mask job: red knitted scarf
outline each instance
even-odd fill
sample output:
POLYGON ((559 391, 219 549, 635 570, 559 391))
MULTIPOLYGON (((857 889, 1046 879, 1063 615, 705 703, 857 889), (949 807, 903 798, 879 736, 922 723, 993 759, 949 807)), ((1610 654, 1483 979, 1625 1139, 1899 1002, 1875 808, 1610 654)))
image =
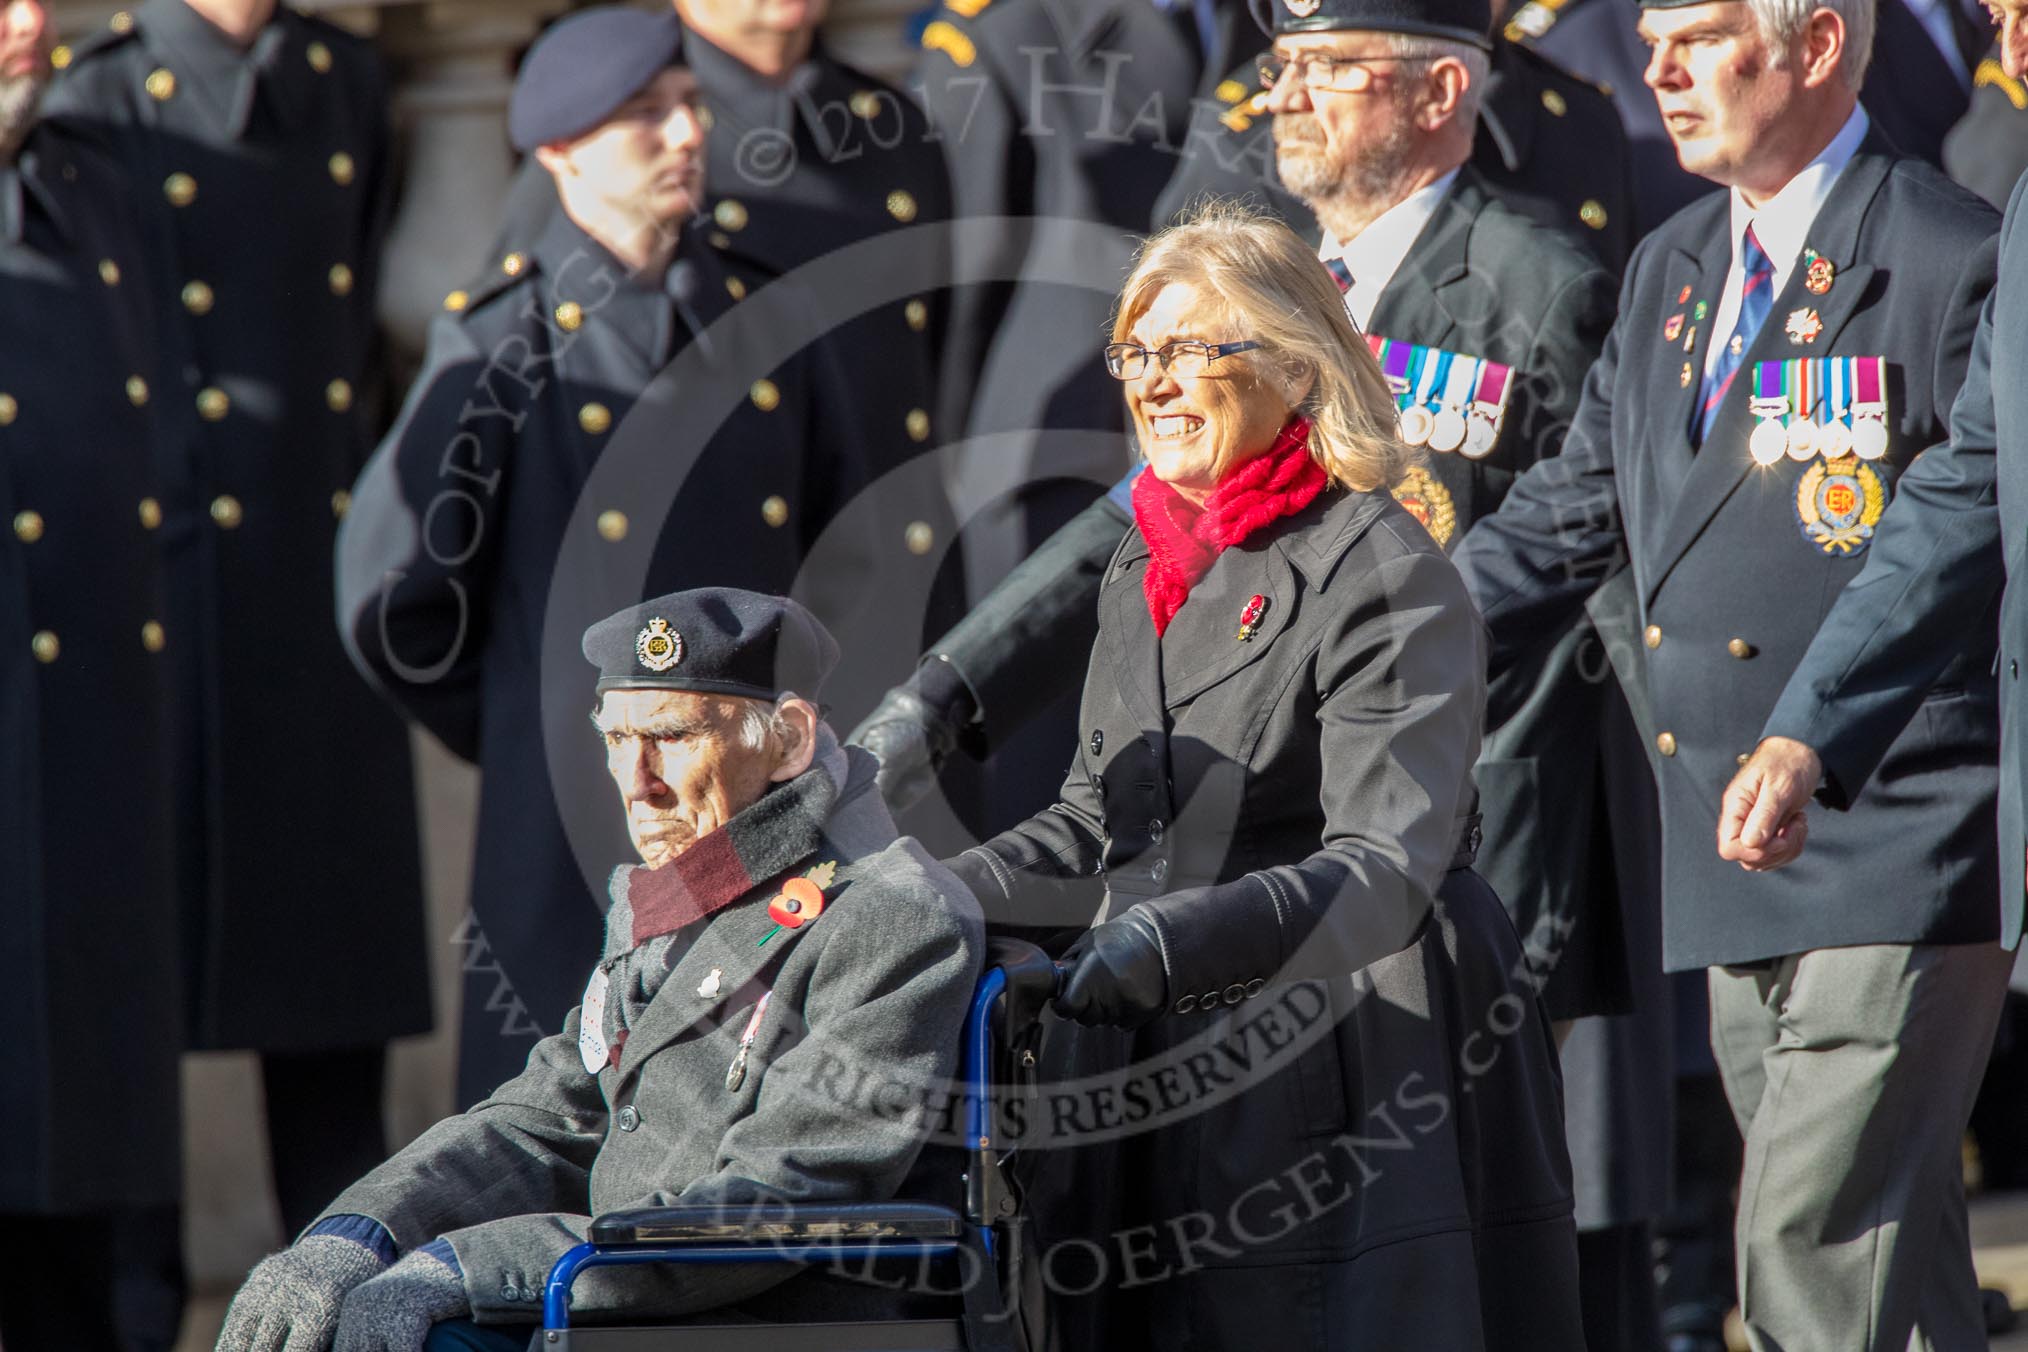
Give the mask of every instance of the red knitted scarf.
POLYGON ((1156 633, 1162 635, 1194 586, 1224 549, 1239 544, 1266 525, 1305 509, 1327 487, 1329 477, 1308 451, 1309 422, 1296 417, 1283 427, 1269 451, 1241 465, 1217 484, 1200 510, 1152 473, 1139 474, 1132 491, 1135 519, 1152 554, 1143 585, 1156 633))

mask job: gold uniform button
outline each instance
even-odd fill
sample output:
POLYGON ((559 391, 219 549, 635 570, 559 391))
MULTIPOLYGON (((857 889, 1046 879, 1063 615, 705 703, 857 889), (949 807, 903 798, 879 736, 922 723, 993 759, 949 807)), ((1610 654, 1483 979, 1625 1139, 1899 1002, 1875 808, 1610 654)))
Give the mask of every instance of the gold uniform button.
POLYGON ((215 294, 208 285, 200 280, 193 280, 182 288, 181 299, 184 306, 192 315, 202 316, 208 314, 215 304, 215 294))
POLYGON ((141 642, 145 650, 151 653, 160 653, 166 644, 166 636, 163 626, 158 622, 152 620, 144 623, 141 630, 141 642))
POLYGON ((14 422, 18 416, 19 408, 18 402, 11 394, 0 393, 0 426, 5 426, 14 422))
POLYGON ((335 518, 343 519, 349 511, 351 504, 351 498, 348 490, 341 489, 334 492, 331 496, 331 507, 335 518))
POLYGON ((600 435, 609 430, 612 420, 611 412, 605 405, 591 401, 580 408, 578 419, 581 429, 590 435, 600 435))
POLYGON ((334 413, 345 413, 351 409, 353 402, 353 390, 347 380, 340 378, 327 383, 325 394, 327 405, 334 413))
POLYGON ((150 497, 142 499, 138 505, 138 517, 144 529, 152 531, 161 526, 162 512, 158 500, 150 497))
POLYGON ((709 133, 715 124, 715 115, 709 106, 700 104, 695 106, 695 115, 699 125, 703 131, 709 133))
POLYGON ((609 542, 618 543, 626 537, 629 524, 628 519, 624 513, 615 509, 610 509, 600 513, 596 520, 596 528, 600 537, 609 542))
POLYGON ((183 172, 176 172, 167 177, 164 182, 163 189, 166 200, 173 206, 179 208, 188 206, 197 196, 197 184, 192 176, 183 172))
POLYGON ((349 295, 353 288, 355 280, 352 270, 345 263, 336 263, 330 268, 327 275, 328 286, 333 295, 341 297, 349 295))
POLYGON ((731 277, 726 279, 726 289, 731 298, 735 301, 743 300, 747 294, 746 284, 740 279, 736 277, 731 277))
POLYGON ((16 514, 13 520, 13 529, 18 539, 25 543, 34 543, 40 540, 44 534, 45 524, 40 514, 32 510, 25 510, 16 514))
POLYGON ((149 388, 144 378, 137 374, 128 378, 125 383, 125 394, 135 407, 145 406, 149 397, 149 388))
POLYGON ((928 320, 928 311, 926 303, 920 299, 911 299, 904 307, 905 320, 911 330, 921 332, 926 328, 928 320))
POLYGON ((65 44, 54 48, 50 55, 50 63, 53 69, 60 71, 65 69, 71 64, 74 54, 70 46, 65 44))
POLYGON ((1751 753, 1742 752, 1735 757, 1736 763, 1739 767, 1743 768, 1751 761, 1751 753))
POLYGON ((1643 632, 1643 640, 1646 647, 1652 650, 1658 649, 1661 644, 1663 636, 1662 631, 1659 626, 1650 624, 1643 632))
POLYGON ((897 189, 889 193, 886 198, 886 208, 891 216, 899 222, 905 224, 914 220, 918 210, 916 201, 911 194, 904 190, 897 189))
POLYGON ((157 68, 145 78, 144 87, 149 96, 158 102, 166 102, 174 96, 177 88, 177 81, 173 72, 165 68, 157 68))
POLYGON ((905 425, 908 436, 914 441, 923 442, 928 438, 931 429, 929 416, 923 409, 910 409, 906 416, 905 425))
POLYGON ((1659 752, 1665 757, 1673 757, 1677 751, 1677 742, 1672 733, 1665 731, 1656 736, 1656 745, 1659 752))
POLYGON ((748 224, 749 214, 745 206, 736 199, 727 198, 717 204, 713 212, 713 220, 726 232, 738 232, 748 224))
POLYGON ((526 255, 517 251, 508 253, 503 259, 501 264, 502 272, 511 277, 517 277, 525 270, 527 263, 526 255))
POLYGON ((854 114, 864 120, 870 121, 879 115, 880 107, 879 96, 873 91, 862 89, 854 93, 849 100, 849 107, 854 114))
POLYGON ((127 11, 118 11, 111 16, 108 25, 111 31, 123 35, 132 31, 134 24, 133 16, 127 11))
POLYGON ((212 385, 200 391, 196 399, 196 407, 203 420, 214 422, 223 420, 230 411, 230 397, 221 389, 212 385))
POLYGON ((909 524, 905 531, 904 538, 905 546, 911 554, 919 556, 925 555, 933 548, 935 541, 934 529, 925 522, 917 521, 909 524))
POLYGON ((243 509, 239 501, 231 495, 221 495, 213 500, 209 509, 210 516, 217 525, 223 529, 229 530, 237 528, 243 521, 243 509))
POLYGON ((333 181, 341 187, 350 185, 355 178, 356 168, 353 158, 346 152, 337 152, 330 157, 327 163, 328 170, 333 181))
POLYGON ((1544 89, 1541 95, 1541 101, 1543 106, 1552 116, 1559 117, 1565 116, 1567 112, 1567 102, 1559 91, 1552 89, 1544 89))
POLYGON ((1744 660, 1753 656, 1755 651, 1752 645, 1743 639, 1735 637, 1730 640, 1727 645, 1728 652, 1736 658, 1744 660))
POLYGON ((786 524, 789 517, 789 508, 785 499, 779 496, 771 495, 762 502, 761 515, 768 526, 778 528, 786 524))
POLYGON ((555 307, 554 316, 557 325, 566 332, 575 332, 581 328, 584 318, 584 313, 580 304, 573 301, 566 301, 555 307))
POLYGON ((722 250, 729 247, 731 243, 729 236, 720 231, 712 231, 708 236, 708 241, 712 247, 722 250))
POLYGON ((445 310, 453 313, 462 312, 469 303, 469 293, 461 289, 452 291, 446 295, 443 304, 445 310))
POLYGON ((117 286, 121 279, 121 270, 115 261, 109 258, 100 260, 98 267, 98 272, 103 283, 108 286, 117 286))
POLYGON ((750 388, 750 398, 755 407, 764 412, 770 412, 777 408, 780 402, 780 393, 778 388, 771 380, 761 379, 754 382, 750 388))
POLYGON ((1581 205, 1579 215, 1583 224, 1595 230, 1602 230, 1608 224, 1608 215, 1604 207, 1595 199, 1587 199, 1581 205))
POLYGON ((329 47, 321 41, 314 41, 306 48, 306 59, 313 70, 319 74, 328 74, 333 65, 333 56, 329 47))
POLYGON ((52 663, 57 659, 60 653, 60 644, 57 636, 52 631, 42 630, 33 635, 31 642, 32 652, 37 660, 45 664, 52 663))

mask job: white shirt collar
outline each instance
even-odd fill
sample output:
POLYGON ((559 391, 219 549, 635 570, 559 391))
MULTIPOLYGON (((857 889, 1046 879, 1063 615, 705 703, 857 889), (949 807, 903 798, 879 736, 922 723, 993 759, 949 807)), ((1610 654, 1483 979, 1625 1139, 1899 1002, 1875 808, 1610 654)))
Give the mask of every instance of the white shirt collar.
POLYGON ((1320 261, 1336 257, 1344 263, 1355 281, 1346 298, 1347 309, 1362 332, 1367 329, 1378 300, 1458 176, 1459 170, 1454 168, 1384 212, 1349 242, 1341 243, 1327 230, 1319 250, 1320 261))
POLYGON ((1750 224, 1774 268, 1773 294, 1780 294, 1804 246, 1815 219, 1830 196, 1837 179, 1856 152, 1869 127, 1869 118, 1862 107, 1856 106, 1846 122, 1823 150, 1773 197, 1756 209, 1748 204, 1737 187, 1730 190, 1734 271, 1738 270, 1742 237, 1750 224))

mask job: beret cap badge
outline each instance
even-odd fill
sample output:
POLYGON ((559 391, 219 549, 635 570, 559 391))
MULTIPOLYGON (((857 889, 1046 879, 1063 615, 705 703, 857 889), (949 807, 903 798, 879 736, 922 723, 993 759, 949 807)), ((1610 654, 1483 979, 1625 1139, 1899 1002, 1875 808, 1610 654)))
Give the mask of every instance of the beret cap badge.
POLYGON ((652 672, 664 672, 682 661, 683 645, 681 637, 671 630, 667 621, 659 617, 651 619, 637 634, 635 652, 642 666, 652 672))
POLYGON ((1284 0, 1285 6, 1292 15, 1297 18, 1307 18, 1317 12, 1322 0, 1284 0))

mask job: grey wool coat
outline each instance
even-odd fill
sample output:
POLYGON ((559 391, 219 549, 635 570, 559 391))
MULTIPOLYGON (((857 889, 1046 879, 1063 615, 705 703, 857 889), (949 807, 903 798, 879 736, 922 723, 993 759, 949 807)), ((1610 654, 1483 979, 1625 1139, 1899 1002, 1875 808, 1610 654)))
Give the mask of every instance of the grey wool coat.
POLYGON ((1472 776, 1484 703, 1482 630, 1459 576, 1424 528, 1387 494, 1334 492, 1219 556, 1158 640, 1143 593, 1148 545, 1131 530, 1106 570, 1074 761, 1057 803, 954 861, 994 917, 1035 926, 1142 904, 1160 931, 1172 1010, 1135 1033, 1053 1024, 1045 1038, 1042 1094, 1025 1149, 1036 1258, 1026 1266, 1045 1289, 1052 1349, 1446 1348, 1447 1352, 1524 1352, 1579 1347, 1571 1193, 1554 1048, 1512 925, 1490 889, 1459 858, 1471 835, 1472 776), (1238 637, 1241 613, 1258 596, 1266 607, 1251 638, 1238 637))
MULTIPOLYGON (((876 1200, 893 1195, 942 1112, 985 942, 976 902, 950 873, 896 831, 873 786, 873 760, 855 749, 819 853, 794 871, 835 859, 838 869, 819 917, 762 944, 774 879, 704 921, 634 947, 626 868, 615 871, 602 967, 609 975, 607 1043, 617 1011, 628 1031, 616 1063, 588 1073, 578 1050, 582 1005, 532 1051, 525 1070, 467 1112, 441 1122, 340 1196, 326 1214, 363 1214, 383 1223, 403 1251, 444 1236, 459 1258, 473 1315, 480 1323, 535 1320, 545 1275, 556 1259, 584 1239, 590 1217, 629 1207, 699 1203, 876 1200), (728 1089, 728 1072, 758 1000, 772 992, 739 1086, 728 1089)), ((599 1269, 575 1285, 573 1311, 677 1315, 743 1297, 792 1275, 791 1265, 750 1269, 599 1269)))

